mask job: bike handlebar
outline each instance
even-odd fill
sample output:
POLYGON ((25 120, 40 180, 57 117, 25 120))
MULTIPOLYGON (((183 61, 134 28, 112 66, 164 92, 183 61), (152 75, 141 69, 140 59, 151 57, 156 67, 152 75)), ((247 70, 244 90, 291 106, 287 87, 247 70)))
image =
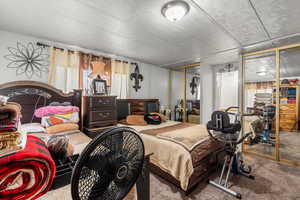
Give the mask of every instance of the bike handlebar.
POLYGON ((229 107, 224 111, 227 112, 231 109, 239 109, 239 107, 237 106, 231 106, 229 107))
POLYGON ((239 107, 237 106, 231 106, 229 107, 224 111, 230 115, 238 116, 236 115, 238 115, 242 117, 247 116, 257 116, 257 114, 242 114, 238 111, 237 113, 231 112, 228 111, 231 109, 239 109, 239 107))

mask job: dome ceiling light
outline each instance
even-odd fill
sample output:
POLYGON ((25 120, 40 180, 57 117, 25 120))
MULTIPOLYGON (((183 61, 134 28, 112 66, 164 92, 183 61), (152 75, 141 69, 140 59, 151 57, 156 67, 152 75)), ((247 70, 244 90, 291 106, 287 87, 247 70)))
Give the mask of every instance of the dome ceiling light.
POLYGON ((180 0, 175 0, 167 3, 162 7, 161 12, 164 17, 173 22, 178 21, 184 17, 189 11, 190 10, 190 6, 185 2, 180 0))
POLYGON ((260 71, 255 73, 259 76, 266 76, 267 74, 267 72, 265 71, 260 71))

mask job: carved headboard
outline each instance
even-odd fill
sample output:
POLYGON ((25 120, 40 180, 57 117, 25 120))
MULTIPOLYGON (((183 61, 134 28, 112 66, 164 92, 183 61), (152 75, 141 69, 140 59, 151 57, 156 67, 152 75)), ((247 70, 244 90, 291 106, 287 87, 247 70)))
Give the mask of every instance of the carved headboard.
MULTIPOLYGON (((74 90, 74 92, 68 93, 63 93, 62 91, 44 83, 33 81, 14 81, 16 82, 11 82, 0 85, 0 95, 4 95, 10 97, 9 100, 11 102, 15 102, 19 103, 22 107, 22 117, 21 122, 24 123, 36 122, 40 122, 40 118, 33 117, 34 112, 35 108, 41 107, 55 101, 60 102, 71 102, 72 105, 80 108, 79 117, 81 114, 81 94, 82 94, 81 90, 74 90)), ((81 116, 79 124, 81 130, 81 120, 81 116)))

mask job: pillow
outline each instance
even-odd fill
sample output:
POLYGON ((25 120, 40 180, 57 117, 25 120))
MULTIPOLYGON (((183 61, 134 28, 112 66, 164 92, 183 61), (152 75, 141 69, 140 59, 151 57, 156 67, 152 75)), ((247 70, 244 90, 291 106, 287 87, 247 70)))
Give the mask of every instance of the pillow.
POLYGON ((0 95, 0 106, 2 106, 6 105, 9 98, 10 97, 0 95))
POLYGON ((142 115, 128 115, 126 119, 126 123, 129 125, 145 126, 147 125, 147 123, 144 119, 144 116, 142 115))
POLYGON ((154 114, 158 115, 161 119, 161 122, 166 122, 167 121, 167 117, 164 115, 160 113, 154 112, 153 112, 149 114, 154 114))
POLYGON ((67 123, 63 124, 59 124, 46 128, 46 132, 49 134, 54 134, 62 132, 77 130, 79 129, 79 128, 78 124, 70 123, 67 123))
POLYGON ((46 129, 39 123, 25 123, 27 124, 22 124, 21 127, 21 131, 25 132, 26 133, 46 133, 46 129))

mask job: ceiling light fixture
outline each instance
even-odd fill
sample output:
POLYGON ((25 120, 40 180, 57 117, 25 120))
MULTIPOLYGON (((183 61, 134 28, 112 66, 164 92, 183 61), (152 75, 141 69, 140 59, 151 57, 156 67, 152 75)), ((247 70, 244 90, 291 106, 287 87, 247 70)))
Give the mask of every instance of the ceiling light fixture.
POLYGON ((260 72, 256 72, 258 76, 266 76, 267 74, 267 72, 265 71, 258 71, 260 72))
POLYGON ((181 19, 189 12, 190 8, 190 7, 186 2, 179 0, 175 0, 167 3, 162 7, 161 11, 162 15, 168 19, 169 20, 173 22, 177 21, 181 19))

